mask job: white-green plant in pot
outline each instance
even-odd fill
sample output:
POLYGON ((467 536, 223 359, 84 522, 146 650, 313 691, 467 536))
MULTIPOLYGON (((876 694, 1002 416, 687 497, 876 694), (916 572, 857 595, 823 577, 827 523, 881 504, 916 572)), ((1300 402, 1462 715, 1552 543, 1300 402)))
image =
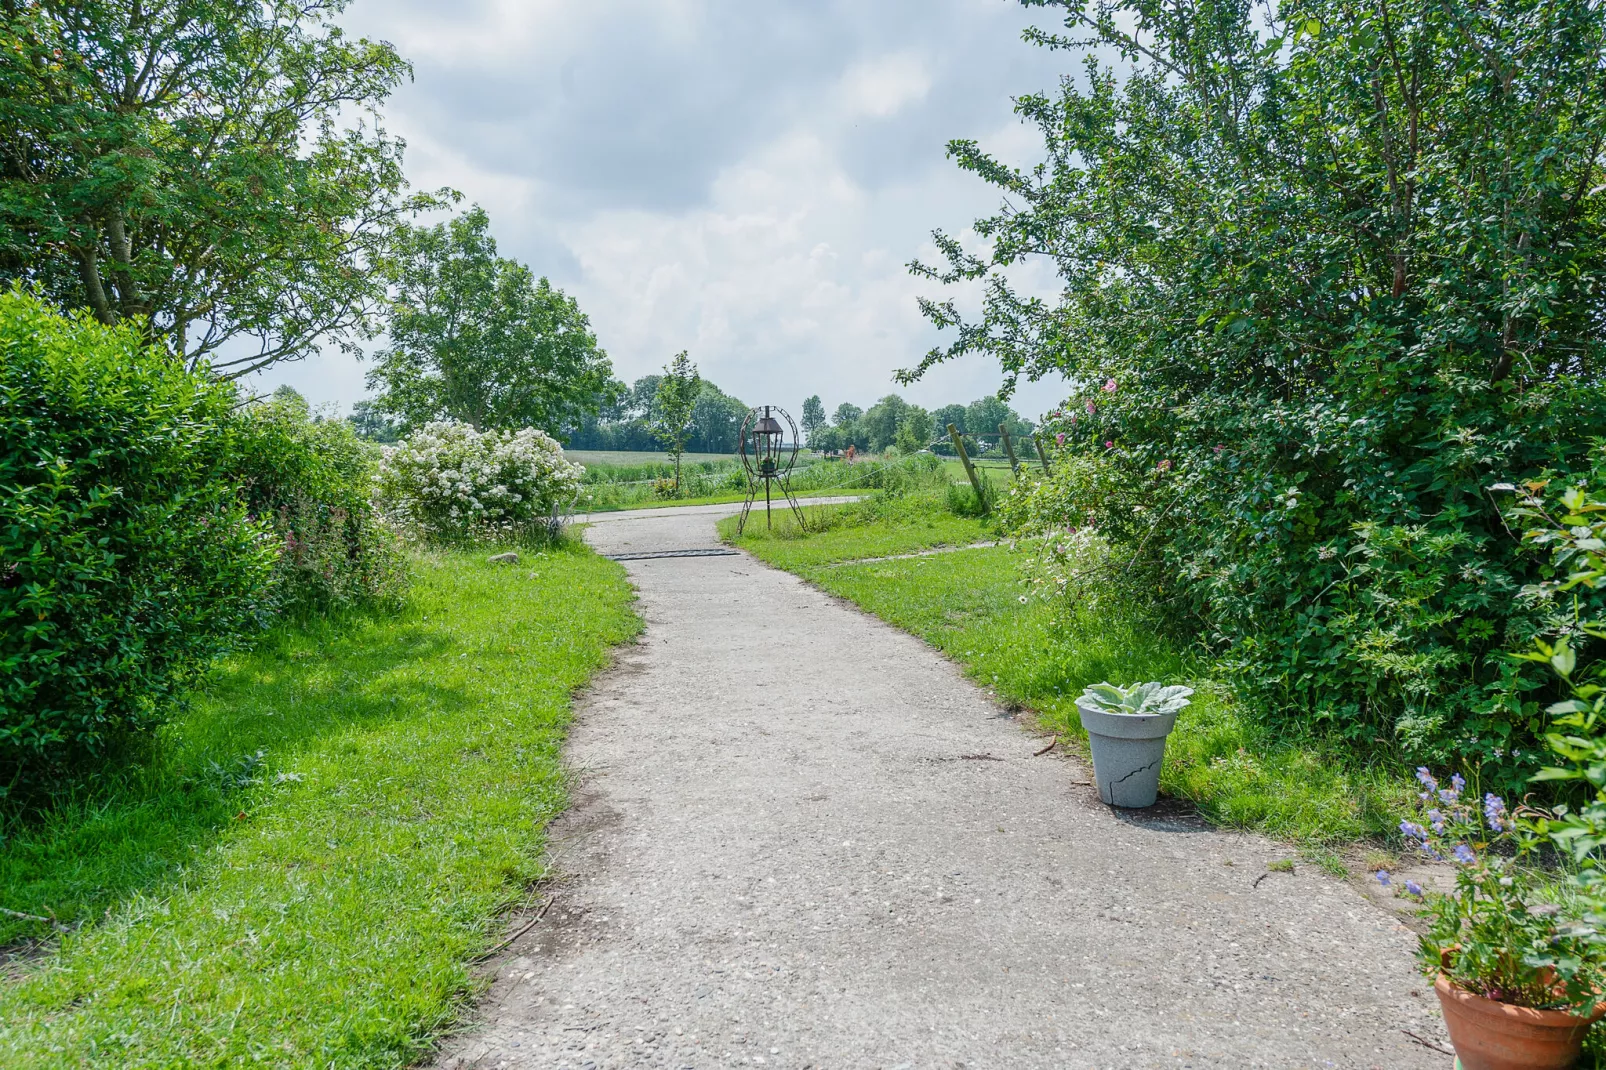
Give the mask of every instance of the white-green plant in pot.
POLYGON ((1089 686, 1076 701, 1083 726, 1088 735, 1100 798, 1109 805, 1126 808, 1148 807, 1156 801, 1166 739, 1182 709, 1189 704, 1193 688, 1156 682, 1137 683, 1124 688, 1106 682, 1089 686))

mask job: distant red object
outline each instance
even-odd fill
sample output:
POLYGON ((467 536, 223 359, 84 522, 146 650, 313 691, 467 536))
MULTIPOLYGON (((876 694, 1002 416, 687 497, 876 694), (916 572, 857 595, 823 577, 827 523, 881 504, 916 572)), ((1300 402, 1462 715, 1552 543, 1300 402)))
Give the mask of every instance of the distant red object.
POLYGON ((844 457, 846 463, 853 463, 856 453, 855 446, 851 444, 847 447, 844 457))

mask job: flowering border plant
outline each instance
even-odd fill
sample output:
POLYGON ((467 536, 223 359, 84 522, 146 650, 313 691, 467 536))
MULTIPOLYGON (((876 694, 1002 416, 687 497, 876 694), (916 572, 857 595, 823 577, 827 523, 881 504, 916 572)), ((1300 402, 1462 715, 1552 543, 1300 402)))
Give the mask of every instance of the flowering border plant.
POLYGON ((380 472, 380 493, 396 522, 430 537, 450 541, 517 536, 536 528, 553 537, 558 532, 560 510, 574 501, 580 492, 584 467, 566 459, 559 444, 544 432, 528 428, 511 432, 479 431, 467 423, 442 421, 426 424, 385 455, 380 472))
MULTIPOLYGON (((1425 858, 1455 863, 1455 890, 1450 894, 1427 893, 1413 881, 1404 881, 1403 894, 1426 902, 1429 927, 1419 940, 1420 969, 1431 978, 1443 973, 1460 988, 1492 1000, 1520 1006, 1588 1011, 1600 998, 1603 963, 1599 935, 1592 924, 1557 902, 1526 860, 1544 841, 1525 811, 1512 814, 1499 796, 1467 797, 1465 781, 1456 774, 1445 787, 1425 767, 1418 769, 1422 821, 1401 821, 1400 829, 1407 841, 1425 858)), ((1385 885, 1393 882, 1386 870, 1376 875, 1385 885)))

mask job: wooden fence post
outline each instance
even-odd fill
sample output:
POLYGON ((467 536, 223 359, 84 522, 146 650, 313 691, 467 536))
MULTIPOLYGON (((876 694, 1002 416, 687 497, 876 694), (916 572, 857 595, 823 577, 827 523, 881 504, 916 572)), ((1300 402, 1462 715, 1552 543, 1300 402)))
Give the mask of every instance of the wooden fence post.
POLYGON ((983 512, 987 512, 987 500, 980 481, 963 444, 961 436, 954 423, 948 423, 947 430, 968 477, 976 493, 980 507, 983 512))
POLYGON ((1011 466, 1012 474, 1018 474, 1020 467, 1008 428, 1007 423, 1000 423, 999 428, 1000 436, 1011 466))
POLYGON ((1042 443, 1040 434, 1033 434, 1033 441, 1040 459, 1042 468, 1045 474, 1051 474, 1050 466, 1045 449, 1042 443))

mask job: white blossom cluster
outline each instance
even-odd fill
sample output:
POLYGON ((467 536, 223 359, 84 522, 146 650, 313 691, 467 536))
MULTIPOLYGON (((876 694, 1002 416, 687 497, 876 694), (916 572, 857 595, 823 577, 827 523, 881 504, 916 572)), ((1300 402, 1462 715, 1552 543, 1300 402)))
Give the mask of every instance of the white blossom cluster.
POLYGON ((559 444, 544 432, 528 428, 513 432, 479 431, 469 424, 453 420, 427 423, 385 454, 380 470, 380 495, 396 523, 438 538, 454 539, 482 537, 542 521, 548 522, 579 495, 584 467, 565 458, 559 444))

